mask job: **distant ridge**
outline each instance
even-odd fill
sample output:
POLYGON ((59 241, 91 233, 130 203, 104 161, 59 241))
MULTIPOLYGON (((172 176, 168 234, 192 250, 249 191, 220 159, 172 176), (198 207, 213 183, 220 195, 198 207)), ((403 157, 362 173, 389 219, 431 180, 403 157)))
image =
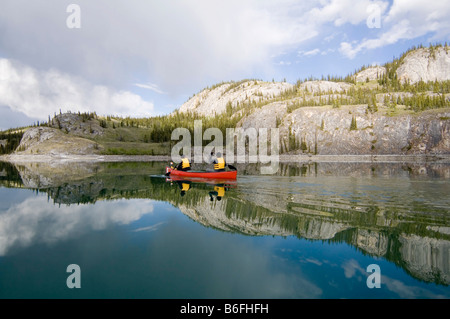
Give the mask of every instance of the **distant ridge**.
POLYGON ((100 116, 94 114, 67 113, 58 115, 36 125, 4 132, 0 136, 1 154, 8 154, 14 149, 16 154, 41 155, 91 155, 170 155, 173 144, 172 135, 174 129, 183 127, 193 132, 195 119, 202 119, 204 129, 215 126, 225 134, 228 128, 258 129, 279 129, 280 155, 450 155, 450 56, 447 45, 434 46, 413 48, 392 61, 379 66, 364 66, 355 72, 344 77, 324 77, 320 80, 311 78, 294 83, 246 79, 236 82, 223 82, 207 88, 194 95, 177 110, 168 115, 143 118, 100 116))
MULTIPOLYGON (((450 54, 448 45, 437 45, 425 48, 421 47, 409 50, 393 61, 382 66, 363 67, 352 75, 340 80, 305 80, 298 86, 297 91, 314 92, 326 92, 341 93, 350 89, 359 83, 383 80, 397 81, 401 84, 415 84, 419 82, 450 81, 450 54)), ((295 85, 284 82, 267 82, 259 80, 244 80, 237 82, 220 83, 211 88, 207 88, 196 94, 183 104, 177 111, 181 113, 187 113, 191 112, 205 116, 212 116, 227 112, 227 107, 235 108, 244 104, 258 103, 275 99, 287 91, 294 89, 295 85)))

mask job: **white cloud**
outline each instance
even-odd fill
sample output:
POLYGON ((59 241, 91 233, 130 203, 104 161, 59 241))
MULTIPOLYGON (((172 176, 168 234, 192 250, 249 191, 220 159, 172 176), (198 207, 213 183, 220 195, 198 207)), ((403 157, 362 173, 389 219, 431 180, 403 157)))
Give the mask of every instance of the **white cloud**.
POLYGON ((12 247, 27 247, 34 244, 42 243, 49 244, 67 239, 94 230, 103 230, 116 225, 127 225, 140 219, 143 215, 153 213, 153 201, 146 199, 138 199, 126 201, 97 202, 95 205, 83 204, 67 206, 62 209, 56 205, 49 205, 47 196, 29 197, 24 201, 11 207, 0 213, 0 256, 5 256, 12 247))
POLYGON ((380 48, 390 44, 394 44, 401 40, 408 40, 420 37, 426 35, 430 35, 430 40, 435 39, 450 38, 450 21, 447 19, 450 14, 450 7, 447 0, 442 0, 430 2, 423 0, 405 1, 407 0, 395 0, 384 18, 381 25, 379 36, 371 39, 362 39, 361 41, 352 43, 348 42, 342 42, 340 46, 340 52, 344 55, 351 59, 363 50, 380 48))
POLYGON ((80 3, 81 29, 69 29, 66 25, 66 4, 50 0, 42 1, 36 0, 30 5, 27 1, 4 0, 0 12, 0 48, 9 56, 28 65, 45 69, 53 67, 66 73, 79 75, 91 82, 119 86, 130 83, 137 72, 141 80, 157 79, 161 90, 170 94, 186 93, 186 87, 193 86, 212 80, 221 80, 241 74, 247 74, 253 70, 271 69, 271 55, 318 35, 311 25, 305 22, 300 16, 311 7, 311 3, 286 0, 278 2, 255 0, 244 1, 232 0, 224 2, 214 1, 173 1, 169 3, 153 1, 88 1, 80 3))
POLYGON ((401 299, 416 299, 421 298, 440 299, 444 299, 445 296, 433 293, 433 292, 421 287, 408 285, 400 281, 386 276, 382 276, 381 279, 382 284, 384 284, 387 289, 392 292, 397 294, 401 299))
POLYGON ((130 115, 139 116, 152 116, 153 104, 144 100, 139 96, 131 92, 122 90, 118 91, 103 85, 94 85, 81 78, 64 73, 54 69, 41 71, 7 59, 0 59, 0 105, 6 105, 11 109, 22 113, 30 117, 45 120, 50 115, 60 110, 65 111, 95 111, 99 114, 105 115, 110 114, 126 116, 130 115))
MULTIPOLYGON (((424 288, 417 286, 409 286, 399 280, 391 278, 385 275, 381 275, 381 282, 382 288, 386 288, 390 291, 398 295, 398 297, 403 299, 408 298, 430 298, 434 299, 439 298, 444 298, 444 296, 436 294, 433 292, 424 288)), ((356 280, 361 281, 366 280, 371 273, 366 271, 356 260, 350 259, 342 264, 341 266, 344 270, 344 274, 347 279, 355 278, 356 280)))
POLYGON ((280 59, 280 53, 291 54, 304 45, 311 45, 314 39, 321 38, 327 48, 321 47, 302 53, 310 57, 316 54, 328 55, 331 40, 336 41, 338 34, 345 34, 348 27, 357 28, 358 37, 342 41, 339 52, 351 59, 363 51, 382 47, 406 39, 412 39, 425 34, 441 39, 450 35, 449 8, 445 0, 431 2, 397 0, 390 6, 387 0, 335 0, 307 1, 287 0, 271 1, 267 0, 189 1, 175 0, 168 2, 137 0, 130 2, 114 0, 80 1, 81 29, 68 29, 66 23, 68 2, 56 0, 3 0, 0 16, 0 55, 28 66, 15 83, 8 82, 7 93, 2 98, 12 110, 18 110, 30 116, 44 116, 62 108, 79 108, 123 115, 151 115, 153 105, 130 92, 119 89, 134 83, 136 87, 147 89, 171 99, 190 94, 213 82, 254 76, 263 77, 266 73, 271 79, 276 66, 287 66, 286 59, 280 59), (377 5, 383 18, 380 29, 369 29, 366 24, 369 8, 377 5), (371 38, 361 38, 370 30, 371 38))
POLYGON ((353 59, 356 55, 362 48, 363 47, 353 48, 353 47, 351 43, 345 42, 341 42, 339 50, 342 54, 351 59, 353 59))
POLYGON ((288 66, 292 64, 290 61, 282 61, 284 60, 280 61, 274 64, 281 66, 288 66))
POLYGON ((159 94, 167 94, 167 92, 162 91, 159 87, 158 85, 150 83, 144 83, 146 84, 138 83, 133 84, 137 87, 138 87, 150 90, 155 92, 159 94))
MULTIPOLYGON (((351 278, 355 276, 356 275, 365 274, 365 272, 364 270, 355 259, 350 259, 342 264, 342 268, 344 269, 344 274, 346 278, 351 278)), ((361 280, 361 278, 358 279, 361 280)))
POLYGON ((316 48, 316 49, 311 50, 304 53, 302 54, 305 56, 313 56, 319 54, 321 52, 320 49, 316 48))
POLYGON ((332 49, 322 50, 318 48, 314 48, 316 49, 309 50, 307 51, 301 50, 297 52, 297 56, 300 57, 312 57, 320 54, 321 55, 328 55, 326 54, 333 51, 332 49))
POLYGON ((339 51, 346 56, 351 59, 353 58, 364 49, 374 49, 378 48, 395 43, 402 39, 412 39, 416 37, 420 36, 424 34, 423 32, 417 33, 411 25, 409 20, 406 19, 399 22, 386 32, 381 34, 378 38, 370 39, 361 41, 359 44, 353 45, 347 42, 342 42, 339 51))
POLYGON ((385 10, 388 4, 386 1, 358 0, 333 0, 329 1, 324 1, 324 6, 313 8, 308 14, 309 19, 316 24, 322 24, 331 22, 336 26, 341 26, 347 23, 355 25, 367 20, 368 14, 367 9, 375 5, 379 7, 381 11, 385 10))
POLYGON ((153 225, 148 226, 139 228, 133 230, 133 232, 139 232, 146 231, 151 232, 149 231, 154 231, 158 230, 161 226, 165 224, 167 222, 160 222, 153 225))

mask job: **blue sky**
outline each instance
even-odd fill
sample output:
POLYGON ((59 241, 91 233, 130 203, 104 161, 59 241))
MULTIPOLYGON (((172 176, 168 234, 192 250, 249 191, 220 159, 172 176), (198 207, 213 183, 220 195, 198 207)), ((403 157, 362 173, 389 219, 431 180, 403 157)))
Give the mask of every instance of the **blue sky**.
POLYGON ((310 76, 335 75, 345 76, 364 65, 381 64, 392 60, 413 45, 450 42, 450 3, 445 0, 430 1, 418 0, 330 0, 308 1, 280 0, 232 0, 228 1, 200 0, 145 1, 93 0, 3 0, 0 16, 0 130, 44 120, 58 111, 95 111, 100 115, 147 116, 166 114, 178 108, 194 94, 218 82, 251 78, 280 81, 284 79, 292 83, 310 76))

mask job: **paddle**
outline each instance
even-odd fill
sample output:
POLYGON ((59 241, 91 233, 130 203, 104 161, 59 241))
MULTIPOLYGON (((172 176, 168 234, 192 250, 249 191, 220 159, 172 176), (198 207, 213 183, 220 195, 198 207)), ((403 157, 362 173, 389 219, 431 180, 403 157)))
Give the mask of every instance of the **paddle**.
MULTIPOLYGON (((170 172, 166 172, 165 175, 166 176, 170 176, 170 172)), ((171 166, 170 167, 172 168, 173 163, 169 165, 171 166)))

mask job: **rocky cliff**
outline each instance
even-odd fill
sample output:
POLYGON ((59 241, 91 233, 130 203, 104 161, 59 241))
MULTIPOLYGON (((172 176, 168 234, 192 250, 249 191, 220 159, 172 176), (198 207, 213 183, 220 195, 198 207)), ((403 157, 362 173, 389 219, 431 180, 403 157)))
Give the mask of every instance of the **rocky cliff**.
MULTIPOLYGON (((420 48, 409 52, 402 56, 400 64, 395 71, 396 76, 402 83, 407 82, 414 84, 420 81, 426 82, 441 81, 445 81, 450 80, 450 53, 448 47, 433 47, 431 48, 420 48)), ((382 77, 386 72, 386 68, 382 66, 375 66, 371 67, 368 67, 354 75, 355 82, 363 82, 376 80, 382 77)))
POLYGON ((277 103, 264 106, 259 112, 255 112, 242 120, 240 124, 243 128, 253 127, 257 129, 262 127, 273 128, 277 127, 277 120, 283 119, 278 125, 280 132, 282 152, 309 153, 326 155, 335 154, 341 155, 350 154, 444 154, 450 153, 450 109, 429 111, 418 114, 407 114, 395 116, 386 116, 367 112, 367 105, 351 106, 343 106, 339 108, 325 107, 301 107, 288 114, 286 105, 277 103), (289 138, 295 141, 290 143, 289 138))
POLYGON ((190 112, 205 116, 226 113, 235 116, 245 114, 237 125, 243 128, 279 128, 281 153, 298 154, 340 155, 349 154, 359 155, 394 154, 450 154, 450 93, 444 87, 450 79, 450 55, 447 47, 437 47, 412 49, 390 65, 369 67, 353 75, 350 82, 316 80, 294 84, 247 80, 236 83, 221 84, 212 89, 206 89, 195 95, 180 107, 179 112, 184 113, 190 112), (423 89, 419 92, 412 86, 408 92, 401 83, 415 84, 420 81, 427 82, 437 81, 443 85, 429 89, 423 89), (387 68, 396 76, 383 83, 382 79, 387 73, 387 68))
MULTIPOLYGON (((220 115, 231 118, 233 125, 244 128, 279 128, 281 153, 287 154, 344 155, 395 155, 450 154, 450 56, 447 45, 410 50, 400 58, 382 66, 367 67, 347 78, 330 81, 318 80, 299 81, 295 84, 284 82, 268 82, 257 80, 221 83, 205 89, 192 97, 176 111, 180 114, 196 114, 207 117, 220 115), (432 86, 422 86, 429 82, 432 86)), ((149 152, 149 145, 137 145, 154 141, 160 143, 168 140, 152 140, 152 136, 169 136, 173 126, 166 125, 167 130, 158 132, 160 118, 140 120, 141 125, 131 122, 131 129, 117 132, 115 124, 126 125, 120 119, 109 123, 90 114, 67 113, 58 115, 49 121, 48 127, 31 128, 25 134, 17 150, 19 154, 78 155, 97 154, 108 148, 92 141, 108 135, 115 154, 120 151, 117 142, 136 142, 136 149, 142 152, 149 152), (124 141, 124 136, 131 137, 124 141)))
POLYGON ((426 48, 422 48, 409 52, 404 58, 401 64, 396 71, 398 79, 402 82, 408 81, 412 84, 421 81, 427 82, 432 81, 441 81, 450 80, 450 53, 447 47, 432 48, 434 49, 426 48))
POLYGON ((31 127, 24 134, 16 153, 17 154, 32 155, 30 154, 39 155, 70 155, 74 154, 78 155, 93 154, 99 153, 99 145, 91 140, 66 134, 59 129, 48 127, 31 127))
POLYGON ((47 123, 47 126, 41 126, 28 128, 25 132, 14 154, 21 155, 50 155, 54 156, 67 155, 86 155, 99 154, 103 146, 85 137, 93 137, 103 135, 104 129, 100 126, 100 122, 87 114, 69 113, 71 112, 57 115, 47 123))
POLYGON ((236 83, 233 82, 220 84, 211 88, 207 88, 195 95, 180 107, 179 112, 184 113, 193 112, 201 115, 210 116, 223 113, 227 111, 227 104, 231 107, 235 108, 240 104, 244 102, 249 102, 253 101, 258 102, 269 99, 279 95, 285 91, 293 88, 293 85, 285 82, 266 82, 255 80, 246 80, 236 83))
MULTIPOLYGON (((267 82, 256 80, 243 80, 239 82, 222 83, 205 89, 192 97, 179 108, 181 113, 192 112, 207 116, 224 113, 227 109, 227 104, 235 108, 243 103, 260 102, 266 100, 270 100, 280 96, 286 91, 294 89, 294 85, 286 82, 267 82)), ((407 82, 414 84, 420 81, 426 82, 450 80, 450 55, 448 47, 434 47, 430 48, 421 48, 410 51, 400 58, 400 65, 396 66, 395 72, 396 76, 402 83, 407 82)), ((299 86, 299 92, 308 92, 312 93, 327 92, 342 93, 350 89, 355 87, 355 84, 342 82, 320 81, 306 81, 299 86)), ((379 79, 386 74, 386 67, 382 66, 374 66, 365 68, 351 77, 355 83, 375 81, 379 79)))
POLYGON ((354 77, 355 82, 362 82, 373 81, 378 79, 386 73, 386 68, 384 67, 378 66, 374 66, 365 69, 357 73, 354 77))

